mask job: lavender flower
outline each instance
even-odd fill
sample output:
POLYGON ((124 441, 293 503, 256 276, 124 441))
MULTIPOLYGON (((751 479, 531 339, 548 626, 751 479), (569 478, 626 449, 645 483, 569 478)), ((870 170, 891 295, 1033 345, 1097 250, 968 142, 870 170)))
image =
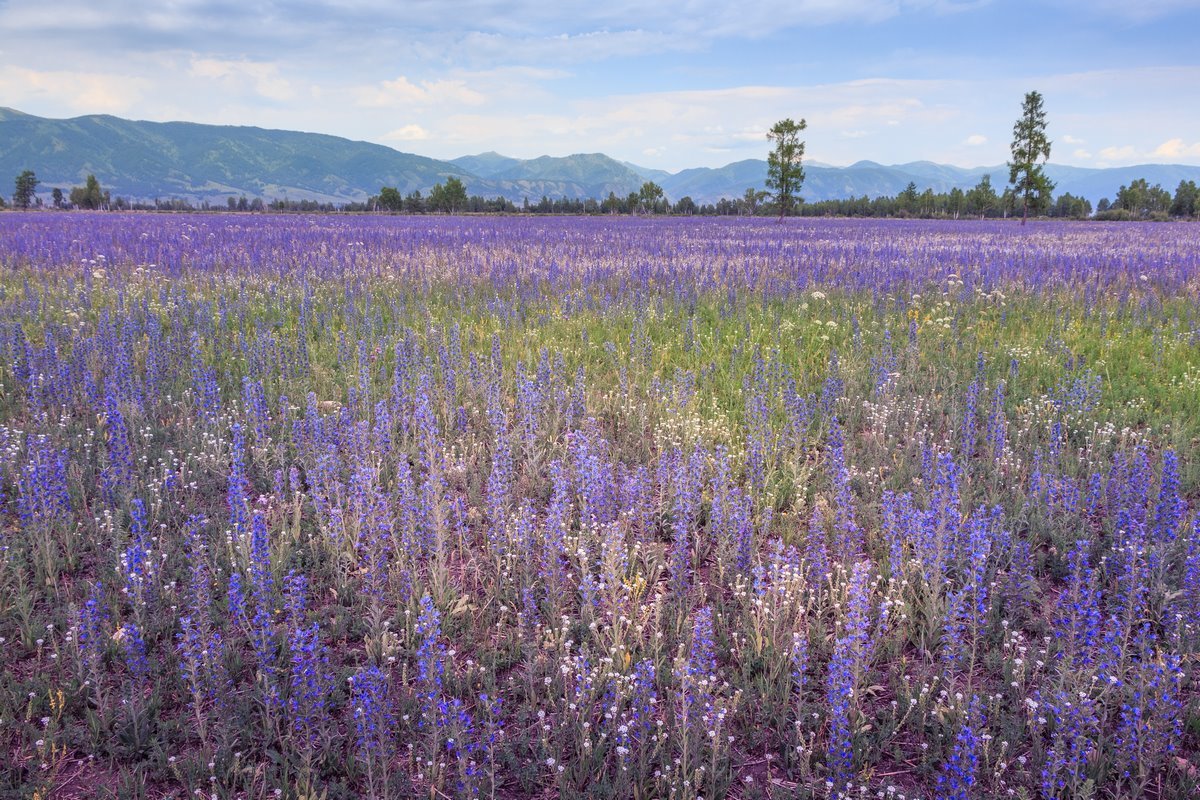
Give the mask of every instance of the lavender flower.
POLYGON ((250 565, 251 593, 254 603, 254 615, 251 621, 251 640, 260 671, 265 678, 273 674, 275 666, 275 645, 272 609, 273 605, 273 579, 271 570, 269 544, 265 519, 261 513, 255 511, 251 527, 251 552, 250 565))
POLYGON ((1169 542, 1174 541, 1186 511, 1186 505, 1180 495, 1180 483, 1178 458, 1174 450, 1166 450, 1163 455, 1163 460, 1159 495, 1155 510, 1155 515, 1153 528, 1154 540, 1169 542))
POLYGON ((140 627, 134 621, 129 621, 119 630, 119 637, 126 666, 136 686, 142 686, 150 679, 151 667, 148 659, 146 644, 143 638, 140 627))
POLYGON ((415 632, 418 644, 417 654, 417 692, 421 710, 418 726, 424 728, 439 726, 438 703, 441 697, 444 672, 445 649, 440 640, 441 635, 440 614, 429 595, 425 594, 420 601, 420 611, 415 632))
POLYGON ((236 423, 231 427, 231 465, 228 486, 227 502, 230 515, 230 525, 236 540, 241 541, 249 528, 248 507, 248 481, 245 468, 245 445, 242 427, 236 423))
POLYGON ((847 592, 847 612, 844 625, 836 641, 826 682, 826 698, 829 724, 828 767, 835 797, 849 797, 849 786, 854 776, 854 745, 851 718, 854 711, 859 677, 866 665, 869 652, 868 634, 872 607, 869 562, 859 562, 854 566, 847 592))
POLYGON ((956 736, 950 757, 943 765, 938 781, 938 796, 947 800, 970 800, 974 795, 974 788, 978 781, 980 739, 978 730, 983 726, 979 697, 972 695, 963 724, 956 736))
POLYGON ((365 760, 387 762, 393 747, 393 732, 395 721, 390 702, 387 677, 375 664, 358 671, 351 680, 352 699, 356 731, 356 739, 359 756, 365 760))
POLYGON ((87 673, 95 681, 99 676, 107 640, 106 630, 109 620, 108 610, 105 602, 103 585, 97 581, 91 588, 88 598, 80 612, 76 638, 82 662, 87 673))
POLYGON ((1051 744, 1047 751, 1041 774, 1041 789, 1047 798, 1069 798, 1078 796, 1078 791, 1088 779, 1093 766, 1099 734, 1098 710, 1094 701, 1086 692, 1071 692, 1060 690, 1045 700, 1039 695, 1035 696, 1035 707, 1044 703, 1047 712, 1053 716, 1055 723, 1051 744))
POLYGON ((1060 600, 1058 623, 1054 633, 1060 640, 1071 665, 1076 666, 1087 666, 1093 662, 1095 648, 1099 640, 1101 615, 1099 601, 1100 595, 1089 560, 1090 541, 1081 538, 1068 555, 1069 583, 1066 591, 1060 600))

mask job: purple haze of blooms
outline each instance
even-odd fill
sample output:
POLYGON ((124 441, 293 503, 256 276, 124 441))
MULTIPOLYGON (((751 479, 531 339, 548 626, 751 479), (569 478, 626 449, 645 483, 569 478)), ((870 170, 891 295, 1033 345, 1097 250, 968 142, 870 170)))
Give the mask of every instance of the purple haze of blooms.
MULTIPOLYGON (((168 698, 175 696, 167 637, 176 632, 177 663, 197 674, 220 648, 210 592, 228 593, 230 664, 274 659, 275 724, 286 724, 291 699, 305 702, 310 667, 323 670, 314 615, 279 620, 271 560, 315 566, 338 554, 313 580, 347 580, 402 614, 437 575, 428 562, 448 540, 462 547, 448 563, 452 589, 476 557, 489 520, 482 483, 502 446, 516 453, 495 521, 519 567, 499 588, 527 630, 558 631, 564 613, 573 642, 600 670, 590 679, 618 683, 613 718, 649 719, 646 770, 674 736, 653 704, 655 656, 608 671, 595 640, 609 629, 576 627, 576 591, 602 606, 639 572, 651 582, 632 606, 667 594, 653 580, 683 584, 679 614, 710 601, 723 612, 712 627, 723 642, 741 618, 741 596, 710 584, 714 552, 751 577, 756 603, 806 564, 815 574, 801 601, 822 621, 776 655, 777 691, 818 679, 805 698, 808 712, 825 711, 830 685, 861 682, 863 666, 845 644, 849 631, 843 561, 866 551, 885 559, 899 593, 927 578, 950 596, 957 637, 982 628, 994 606, 1021 636, 1042 630, 1046 595, 1063 600, 1050 628, 1066 632, 1027 687, 1051 694, 1074 673, 1101 678, 1095 710, 1104 726, 1079 746, 1098 779, 1132 781, 1161 755, 1185 748, 1174 657, 1195 648, 1200 610, 1200 543, 1182 499, 1192 486, 1184 448, 1151 469, 1159 439, 1146 436, 1144 452, 1116 452, 1111 471, 1095 465, 1108 444, 1078 425, 1097 395, 1094 376, 1076 357, 1048 387, 1064 413, 1044 425, 1026 426, 1027 398, 1046 388, 1035 357, 986 394, 980 372, 969 418, 901 431, 877 482, 857 403, 873 388, 886 412, 905 412, 914 379, 906 371, 892 398, 883 376, 967 344, 966 318, 954 307, 994 288, 1015 289, 1013 309, 1074 290, 1121 304, 1112 325, 1160 320, 1159 298, 1193 289, 1200 274, 1194 230, 1179 225, 1146 229, 1130 247, 1127 227, 1063 224, 1022 238, 1019 262, 1004 224, 822 220, 769 228, 755 220, 657 220, 263 217, 3 215, 0 262, 18 271, 1 296, 0 370, 8 374, 1 460, 5 547, 24 531, 67 544, 57 556, 72 563, 60 597, 89 602, 80 574, 131 582, 116 636, 107 621, 79 624, 81 656, 119 672, 143 635, 168 698), (709 452, 683 450, 653 471, 663 440, 629 428, 619 408, 637 408, 654 380, 646 433, 667 414, 694 415, 728 367, 745 375, 730 429, 697 440, 747 445, 750 476, 703 481, 709 452), (811 532, 788 512, 775 528, 790 541, 807 539, 805 558, 766 543, 778 463, 806 463, 816 434, 833 420, 819 409, 845 414, 850 451, 864 459, 854 498, 846 469, 829 474, 833 491, 812 504, 811 532), (830 359, 826 391, 802 397, 796 381, 813 363, 799 360, 776 322, 815 287, 858 294, 833 337, 854 336, 840 364, 830 359), (951 267, 964 284, 946 295, 956 324, 949 336, 912 314, 908 351, 867 347, 880 315, 924 310, 910 294, 944 278, 951 267), (521 352, 523 330, 561 316, 623 343, 569 345, 564 352, 521 352), (965 499, 994 494, 1021 521, 1027 486, 1036 496, 1022 538, 964 517, 965 499), (730 364, 713 363, 710 310, 738 337, 730 364), (289 518, 293 499, 304 524, 272 548, 265 522, 289 518), (483 403, 513 417, 506 443, 478 420, 483 403), (214 517, 212 553, 183 516, 194 510, 214 517), (141 585, 165 598, 153 611, 181 617, 150 622, 136 599, 141 585), (107 559, 95 547, 107 532, 91 509, 114 515, 107 559), (266 398, 284 389, 310 397, 300 410, 266 398), (849 544, 846 511, 853 509, 865 535, 849 544), (230 465, 225 494, 210 484, 223 459, 230 465), (250 481, 270 474, 274 491, 260 500, 250 481), (1010 400, 1022 425, 998 414, 1010 400), (772 359, 763 332, 787 355, 772 359), (746 321, 761 308, 766 332, 746 321), (102 251, 108 275, 92 274, 102 251), (677 504, 689 480, 695 498, 677 504), (885 487, 879 530, 873 513, 885 487)), ((887 707, 852 697, 849 712, 818 716, 808 733, 830 738, 831 769, 863 723, 887 707)), ((487 713, 443 690, 434 717, 454 727, 454 757, 473 752, 487 713)), ((1043 707, 1051 726, 1030 732, 1058 754, 1075 746, 1066 720, 1043 707)), ((1181 308, 1155 337, 1195 343, 1193 308, 1181 308)), ((754 695, 733 652, 714 677, 754 695)), ((410 654, 396 670, 412 703, 417 661, 410 654)), ((247 699, 247 686, 202 691, 247 699)), ((1085 321, 1111 312, 1084 299, 1085 321)), ((1075 324, 1064 302, 1055 332, 1075 324)), ((1030 769, 1013 783, 1036 792, 1030 769)), ((995 659, 977 674, 993 683, 995 659)), ((1028 738, 1009 753, 1030 753, 1028 738)))
MULTIPOLYGON (((665 251, 730 251, 730 220, 694 218, 621 220, 622 259, 605 258, 612 239, 612 221, 601 217, 539 219, 537 224, 513 224, 509 218, 447 217, 346 217, 286 215, 258 217, 252 227, 230 217, 204 214, 180 214, 165 218, 143 215, 54 215, 13 212, 0 248, 4 262, 38 269, 103 256, 111 271, 152 263, 167 276, 223 272, 298 280, 368 274, 372 264, 387 263, 399 239, 415 251, 490 247, 506 252, 549 240, 570 240, 582 269, 563 264, 556 272, 554 291, 581 285, 606 286, 623 277, 631 284, 647 281, 696 286, 714 278, 711 264, 654 257, 665 251)), ((1013 281, 1011 229, 1005 221, 820 220, 803 219, 781 232, 764 220, 739 220, 734 255, 748 256, 764 238, 783 241, 772 249, 770 292, 779 297, 796 296, 815 286, 901 294, 944 279, 947 261, 954 262, 965 292, 988 291, 1013 281), (959 253, 969 249, 972 258, 964 262, 959 253)), ((1127 285, 1130 275, 1146 274, 1149 285, 1178 292, 1200 273, 1200 258, 1189 232, 1173 225, 1145 228, 1132 238, 1122 223, 1058 223, 1052 228, 1023 238, 1023 287, 1036 293, 1074 286, 1091 291, 1127 285)), ((455 277, 465 282, 484 281, 523 291, 546 291, 547 269, 537 258, 455 277)), ((417 278, 436 276, 438 267, 428 265, 417 278)), ((762 277, 754 270, 744 278, 752 283, 762 277)))

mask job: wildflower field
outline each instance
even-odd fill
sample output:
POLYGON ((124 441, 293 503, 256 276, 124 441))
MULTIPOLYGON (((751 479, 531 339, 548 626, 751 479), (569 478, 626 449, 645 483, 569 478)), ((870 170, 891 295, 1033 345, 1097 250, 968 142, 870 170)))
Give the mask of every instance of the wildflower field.
POLYGON ((1194 796, 1200 771, 1200 225, 806 220, 52 214, 0 214, 0 797, 40 798, 745 798, 1170 798, 1194 796))

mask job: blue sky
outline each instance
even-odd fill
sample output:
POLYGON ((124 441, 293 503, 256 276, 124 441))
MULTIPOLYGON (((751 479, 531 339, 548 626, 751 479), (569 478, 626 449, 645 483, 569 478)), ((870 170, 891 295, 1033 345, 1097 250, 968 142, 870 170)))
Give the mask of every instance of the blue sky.
POLYGON ((52 118, 104 112, 139 119, 252 125, 330 133, 443 159, 492 149, 519 158, 593 151, 669 171, 766 156, 765 130, 782 117, 806 118, 807 159, 841 165, 864 159, 887 163, 928 160, 967 166, 1001 164, 1026 90, 1044 94, 1055 163, 1108 166, 1155 162, 1200 164, 1200 0, 797 0, 766 0, 751 5, 709 0, 649 4, 624 0, 470 0, 463 2, 374 0, 263 2, 228 0, 53 0, 0 0, 0 104, 52 118))

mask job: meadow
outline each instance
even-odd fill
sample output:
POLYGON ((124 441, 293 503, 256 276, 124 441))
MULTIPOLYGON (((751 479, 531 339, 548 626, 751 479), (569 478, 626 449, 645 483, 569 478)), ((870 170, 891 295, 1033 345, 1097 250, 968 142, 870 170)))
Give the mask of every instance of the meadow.
POLYGON ((0 214, 0 796, 39 798, 794 798, 1170 798, 1194 796, 1200 772, 1200 225, 826 220, 75 214, 0 214))

